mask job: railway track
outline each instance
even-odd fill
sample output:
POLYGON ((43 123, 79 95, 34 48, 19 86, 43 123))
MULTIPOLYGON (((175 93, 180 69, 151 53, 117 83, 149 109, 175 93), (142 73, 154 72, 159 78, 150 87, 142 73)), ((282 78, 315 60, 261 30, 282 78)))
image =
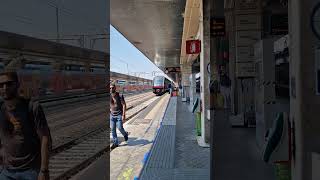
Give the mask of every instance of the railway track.
MULTIPOLYGON (((49 125, 53 135, 53 147, 57 147, 71 140, 76 137, 81 136, 81 131, 85 134, 89 131, 105 126, 107 124, 105 120, 107 119, 106 106, 106 102, 105 101, 89 106, 79 107, 68 111, 64 111, 56 114, 49 114, 47 117, 49 125), (82 127, 86 127, 85 129, 82 127)), ((149 94, 145 94, 143 98, 139 94, 140 100, 130 100, 127 102, 128 106, 128 110, 129 110, 138 104, 145 101, 153 96, 149 94)), ((127 118, 129 113, 131 111, 127 111, 127 118)))
MULTIPOLYGON (((67 179, 89 164, 104 153, 109 150, 109 128, 105 122, 106 116, 106 101, 105 100, 97 103, 90 103, 90 105, 85 107, 81 107, 65 110, 69 115, 49 113, 48 118, 49 125, 52 129, 53 143, 53 150, 50 156, 50 179, 67 179)), ((145 93, 140 95, 130 96, 126 98, 128 108, 127 115, 127 119, 131 118, 147 106, 147 105, 154 96, 152 93, 145 93)))
POLYGON ((108 150, 109 139, 105 132, 108 130, 101 129, 93 132, 87 135, 87 136, 80 140, 80 142, 69 148, 55 155, 50 158, 50 167, 49 165, 50 173, 50 179, 68 179, 82 169, 88 165, 98 157, 100 156, 108 150))
MULTIPOLYGON (((69 111, 74 109, 78 107, 88 106, 90 106, 96 104, 100 102, 106 103, 108 99, 107 97, 102 97, 98 98, 89 98, 85 100, 80 101, 76 101, 72 103, 69 103, 58 106, 49 106, 48 108, 46 104, 43 104, 45 111, 46 115, 57 114, 61 113, 61 111, 69 111), (77 107, 75 107, 76 105, 77 107)), ((144 94, 151 94, 151 92, 145 92, 147 93, 135 94, 126 94, 124 95, 127 102, 129 102, 132 98, 136 98, 136 96, 141 96, 144 94)))

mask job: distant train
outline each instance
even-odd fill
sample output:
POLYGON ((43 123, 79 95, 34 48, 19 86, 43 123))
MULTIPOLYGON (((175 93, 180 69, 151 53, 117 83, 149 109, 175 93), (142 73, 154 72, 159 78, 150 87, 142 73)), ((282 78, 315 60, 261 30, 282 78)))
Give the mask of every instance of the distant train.
POLYGON ((166 78, 167 77, 161 76, 156 76, 155 78, 154 76, 153 83, 153 93, 157 95, 161 95, 167 92, 169 92, 169 84, 171 84, 171 81, 166 78))
POLYGON ((115 82, 117 87, 117 91, 122 92, 131 92, 140 91, 151 90, 152 88, 151 82, 142 82, 132 81, 120 80, 116 80, 115 82))
POLYGON ((61 96, 73 94, 81 94, 91 92, 107 92, 105 85, 107 81, 107 77, 106 73, 92 72, 72 72, 64 71, 60 72, 48 71, 21 70, 20 70, 18 74, 20 82, 20 93, 22 96, 30 98, 31 97, 41 98, 50 97, 61 96))
MULTIPOLYGON (((102 93, 107 92, 106 84, 108 82, 106 70, 103 68, 91 68, 90 72, 84 72, 83 67, 79 66, 68 66, 63 70, 58 72, 54 71, 50 65, 26 64, 24 68, 17 71, 19 77, 20 85, 19 93, 23 96, 27 98, 31 98, 31 97, 43 99, 51 97, 58 97, 68 95, 72 95, 88 93, 102 93)), ((121 92, 132 92, 137 91, 152 90, 152 84, 151 80, 145 83, 133 81, 117 80, 117 90, 121 92)), ((0 61, 0 72, 4 71, 4 65, 0 61)))
MULTIPOLYGON (((27 98, 39 98, 41 99, 49 97, 57 97, 61 96, 79 94, 95 92, 107 92, 105 85, 107 81, 107 76, 106 72, 101 71, 89 72, 85 72, 77 70, 63 70, 59 72, 56 72, 51 69, 50 66, 44 65, 27 65, 22 69, 17 71, 20 83, 19 94, 27 98)), ((4 72, 4 67, 2 63, 0 63, 0 72, 4 72)))

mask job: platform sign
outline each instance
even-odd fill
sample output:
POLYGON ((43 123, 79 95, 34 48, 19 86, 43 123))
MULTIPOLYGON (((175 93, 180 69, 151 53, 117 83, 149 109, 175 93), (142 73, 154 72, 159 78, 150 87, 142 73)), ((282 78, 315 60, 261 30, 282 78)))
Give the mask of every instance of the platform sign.
POLYGON ((236 76, 239 77, 255 77, 256 73, 255 69, 255 65, 254 62, 247 62, 243 63, 241 62, 237 62, 236 65, 236 76))
POLYGON ((252 0, 237 0, 235 1, 235 5, 236 11, 239 11, 237 12, 241 11, 252 12, 257 11, 258 8, 259 10, 260 5, 260 1, 252 0))
POLYGON ((240 47, 242 46, 237 47, 236 52, 236 62, 249 62, 254 61, 254 47, 253 47, 254 45, 250 46, 246 46, 240 47))
POLYGON ((246 14, 242 15, 237 15, 236 18, 236 30, 239 31, 261 31, 262 22, 260 14, 246 14))
POLYGON ((288 34, 288 15, 284 14, 275 14, 271 16, 271 25, 270 30, 271 35, 284 35, 288 34))
POLYGON ((261 31, 236 31, 236 36, 237 42, 236 40, 237 46, 242 46, 240 47, 247 46, 251 46, 257 42, 261 39, 261 31))
POLYGON ((186 43, 186 54, 199 54, 201 51, 201 41, 199 40, 187 40, 186 43))
POLYGON ((210 24, 211 30, 211 35, 214 37, 224 37, 226 33, 225 26, 225 18, 217 18, 215 17, 211 19, 211 26, 210 24))

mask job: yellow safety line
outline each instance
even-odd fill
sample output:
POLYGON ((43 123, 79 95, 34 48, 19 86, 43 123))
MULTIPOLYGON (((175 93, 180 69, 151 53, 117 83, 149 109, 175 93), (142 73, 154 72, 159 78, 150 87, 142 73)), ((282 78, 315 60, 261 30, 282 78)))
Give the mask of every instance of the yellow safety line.
MULTIPOLYGON (((146 119, 152 119, 150 118, 154 119, 154 117, 159 109, 159 108, 163 106, 163 105, 167 99, 168 94, 167 96, 166 94, 166 97, 162 98, 158 104, 157 102, 157 105, 149 112, 145 118, 146 119)), ((131 180, 131 179, 133 175, 133 168, 129 168, 131 167, 128 168, 124 171, 121 174, 118 178, 118 180, 131 180)))

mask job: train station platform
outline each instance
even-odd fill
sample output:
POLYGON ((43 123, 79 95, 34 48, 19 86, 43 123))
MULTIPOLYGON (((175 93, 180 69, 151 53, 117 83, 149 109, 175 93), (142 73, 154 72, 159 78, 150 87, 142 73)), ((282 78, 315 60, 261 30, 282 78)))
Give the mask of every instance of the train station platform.
POLYGON ((188 109, 188 105, 182 102, 180 97, 172 97, 164 117, 158 133, 149 155, 148 159, 141 173, 139 180, 149 180, 153 179, 162 180, 206 180, 210 179, 210 149, 200 147, 197 142, 195 128, 195 121, 192 113, 188 109))
MULTIPOLYGON (((162 180, 210 180, 210 148, 202 148, 197 142, 196 136, 194 115, 188 109, 188 105, 182 102, 180 97, 171 99, 167 109, 149 155, 148 159, 140 175, 139 180, 149 180, 153 179, 162 180)), ((275 170, 273 166, 265 163, 262 159, 262 152, 257 147, 254 128, 233 128, 230 124, 228 110, 216 110, 214 114, 215 126, 214 147, 212 147, 215 155, 213 159, 215 162, 214 172, 211 172, 214 179, 234 180, 235 179, 250 179, 271 180, 276 179, 275 174, 275 170)))
POLYGON ((122 135, 118 133, 121 142, 119 147, 111 151, 110 156, 110 179, 133 179, 146 180, 150 179, 154 180, 159 179, 167 180, 174 179, 195 179, 200 180, 209 179, 210 169, 210 149, 200 147, 197 142, 195 130, 195 122, 192 113, 189 112, 187 104, 183 104, 180 97, 170 97, 168 94, 161 97, 136 117, 125 123, 123 128, 130 133, 128 142, 124 142, 122 135))
MULTIPOLYGON (((124 142, 123 136, 118 132, 118 136, 120 141, 120 146, 110 152, 110 166, 107 167, 109 156, 105 155, 99 158, 87 168, 71 179, 75 180, 81 180, 94 176, 102 179, 107 176, 107 169, 110 169, 110 179, 120 180, 124 179, 141 180, 210 180, 210 148, 205 148, 198 145, 196 134, 194 114, 190 112, 188 103, 182 102, 181 97, 171 97, 167 94, 160 97, 155 97, 147 108, 124 124, 124 129, 130 133, 128 142, 124 142)), ((213 178, 218 179, 230 180, 237 179, 252 179, 271 180, 275 179, 275 172, 273 167, 264 163, 257 147, 255 139, 255 128, 232 128, 230 125, 228 111, 224 110, 216 110, 214 114, 215 125, 214 142, 214 155, 213 159, 215 163, 213 178)))
POLYGON ((160 123, 165 113, 167 107, 170 101, 170 96, 167 94, 160 97, 159 96, 154 98, 155 100, 142 111, 137 115, 125 123, 124 124, 124 129, 129 132, 129 140, 125 143, 123 136, 118 132, 117 132, 120 143, 118 148, 113 149, 110 153, 110 179, 122 180, 123 179, 133 179, 138 176, 141 171, 146 155, 150 150, 156 134, 157 130, 160 126, 160 123))

